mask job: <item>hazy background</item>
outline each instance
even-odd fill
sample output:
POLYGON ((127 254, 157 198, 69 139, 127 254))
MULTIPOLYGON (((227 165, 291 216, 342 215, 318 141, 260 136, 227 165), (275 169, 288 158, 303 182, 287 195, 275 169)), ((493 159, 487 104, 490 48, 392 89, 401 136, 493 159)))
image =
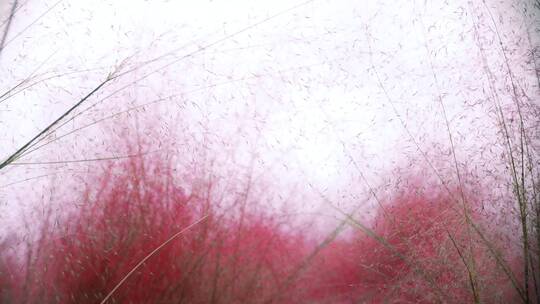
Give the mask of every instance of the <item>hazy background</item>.
MULTIPOLYGON (((364 213, 369 215, 372 192, 382 195, 403 176, 418 171, 428 180, 436 180, 433 168, 445 178, 452 181, 455 171, 449 138, 451 132, 458 164, 471 180, 487 185, 491 196, 505 191, 506 181, 500 178, 504 165, 493 100, 496 94, 510 118, 514 113, 508 70, 510 66, 523 98, 538 105, 539 93, 536 63, 539 43, 539 10, 532 1, 303 1, 60 1, 20 0, 0 55, 0 95, 9 92, 0 99, 0 157, 7 157, 111 75, 119 77, 109 82, 70 115, 31 152, 0 172, 0 195, 3 220, 18 210, 52 200, 68 189, 82 190, 84 175, 106 164, 101 158, 129 156, 123 138, 141 139, 149 144, 137 152, 173 156, 180 179, 243 183, 251 177, 269 204, 279 209, 283 204, 303 214, 332 214, 321 196, 349 210, 362 204, 364 213)), ((0 3, 1 28, 3 33, 14 1, 0 3)), ((534 130, 539 122, 533 111, 527 118, 528 127, 534 130)))

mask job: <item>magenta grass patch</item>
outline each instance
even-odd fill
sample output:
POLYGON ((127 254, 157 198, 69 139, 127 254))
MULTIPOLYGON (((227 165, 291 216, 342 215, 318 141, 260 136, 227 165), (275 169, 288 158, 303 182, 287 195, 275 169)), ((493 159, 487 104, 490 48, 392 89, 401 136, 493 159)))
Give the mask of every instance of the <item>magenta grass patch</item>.
POLYGON ((475 289, 482 302, 492 303, 519 298, 508 281, 500 279, 504 272, 490 255, 478 235, 469 229, 464 214, 466 207, 470 219, 479 222, 486 220, 474 205, 474 201, 461 201, 458 192, 450 193, 438 189, 429 194, 420 192, 421 183, 383 201, 367 232, 356 229, 351 237, 335 239, 322 246, 310 240, 309 230, 282 229, 284 223, 271 214, 263 212, 255 213, 239 205, 221 208, 195 193, 188 194, 175 184, 171 171, 162 162, 135 159, 107 169, 91 183, 81 197, 80 206, 66 212, 59 224, 54 225, 50 217, 43 218, 39 236, 29 247, 22 263, 7 253, 2 256, 0 288, 3 301, 19 303, 99 303, 105 299, 110 303, 347 303, 361 301, 372 303, 460 303, 473 301, 475 295, 470 281, 473 274, 475 289), (149 254, 177 233, 202 218, 204 219, 161 248, 148 258, 149 254))

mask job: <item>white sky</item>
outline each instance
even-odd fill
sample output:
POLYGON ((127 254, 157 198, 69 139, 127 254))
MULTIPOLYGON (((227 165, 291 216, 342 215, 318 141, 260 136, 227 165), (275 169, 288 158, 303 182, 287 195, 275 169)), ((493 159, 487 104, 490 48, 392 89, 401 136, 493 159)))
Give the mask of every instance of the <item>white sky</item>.
MULTIPOLYGON (((368 193, 365 181, 375 188, 391 177, 391 173, 421 158, 415 140, 442 172, 452 173, 446 128, 438 96, 443 97, 460 164, 482 177, 486 164, 496 167, 500 162, 492 105, 484 92, 489 86, 483 70, 479 42, 496 77, 495 86, 506 104, 511 104, 504 92, 508 81, 504 77, 501 53, 489 13, 493 15, 515 73, 528 97, 538 100, 538 88, 526 58, 530 45, 538 45, 538 13, 523 15, 523 8, 533 9, 529 3, 502 4, 487 7, 480 1, 306 1, 151 1, 133 0, 111 1, 71 1, 21 0, 4 48, 0 56, 0 89, 2 93, 16 85, 20 80, 32 74, 34 85, 0 103, 0 157, 6 157, 90 91, 112 71, 136 69, 108 85, 81 108, 93 107, 65 125, 52 136, 59 136, 115 113, 124 113, 67 136, 24 157, 20 162, 35 162, 105 157, 123 153, 106 142, 111 133, 119 133, 118 121, 137 121, 156 147, 160 144, 186 159, 197 158, 202 151, 216 160, 217 172, 227 178, 227 169, 240 170, 250 164, 280 193, 296 184, 310 198, 309 183, 330 197, 350 202, 368 193), (158 99, 164 99, 137 111, 124 111, 158 99), (256 164, 250 163, 248 155, 256 155, 256 164), (133 85, 125 86, 142 77, 146 77, 133 85)), ((95 164, 29 166, 10 166, 0 177, 0 186, 51 172, 72 175, 95 164)), ((4 200, 16 195, 17 189, 37 185, 37 180, 32 180, 8 187, 2 196, 4 200)), ((7 18, 12 1, 0 3, 1 21, 7 18)), ((316 203, 305 203, 301 208, 318 208, 316 203)))

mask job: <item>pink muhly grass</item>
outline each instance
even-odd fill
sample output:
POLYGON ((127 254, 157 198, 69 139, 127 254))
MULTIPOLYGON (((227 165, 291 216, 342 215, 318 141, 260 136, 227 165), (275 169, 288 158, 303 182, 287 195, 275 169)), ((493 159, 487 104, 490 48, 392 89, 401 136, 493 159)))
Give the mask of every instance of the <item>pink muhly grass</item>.
MULTIPOLYGON (((371 230, 385 241, 382 242, 358 230, 354 237, 336 241, 323 250, 316 266, 318 272, 325 274, 319 282, 320 288, 314 290, 312 295, 317 298, 333 299, 335 303, 348 303, 352 301, 366 301, 370 303, 432 303, 442 301, 446 303, 464 303, 473 301, 470 282, 466 267, 462 259, 469 254, 468 248, 472 248, 478 287, 482 301, 486 303, 498 303, 510 300, 517 300, 517 296, 510 286, 509 281, 480 240, 478 236, 467 232, 461 203, 441 188, 433 193, 425 193, 409 190, 395 196, 381 206, 371 225, 371 230)), ((473 207, 471 217, 480 224, 484 219, 473 207)))
MULTIPOLYGON (((223 206, 203 193, 188 193, 176 184, 169 166, 157 160, 144 161, 134 159, 107 168, 103 173, 89 179, 86 190, 77 201, 77 207, 65 211, 54 226, 50 216, 45 217, 35 242, 31 242, 21 264, 14 256, 2 252, 0 263, 0 299, 7 303, 99 303, 105 300, 109 303, 347 303, 361 301, 369 303, 465 303, 473 300, 469 270, 473 269, 475 286, 483 303, 513 302, 517 296, 503 270, 479 236, 467 229, 463 207, 468 206, 470 219, 479 225, 489 220, 476 205, 474 197, 467 193, 465 205, 459 199, 460 195, 440 188, 421 187, 421 181, 383 201, 369 227, 379 239, 354 229, 352 237, 335 239, 316 250, 318 245, 307 241, 311 236, 309 231, 290 229, 288 220, 262 211, 242 200, 230 206, 223 206)), ((488 228, 492 248, 503 248, 488 228)), ((511 257, 508 250, 500 249, 500 254, 505 258, 511 257)), ((511 265, 511 270, 519 269, 521 265, 511 265)))
MULTIPOLYGON (((289 284, 288 275, 301 260, 303 247, 300 241, 281 228, 277 220, 268 215, 244 212, 241 226, 233 217, 228 217, 223 210, 205 204, 204 200, 193 195, 188 197, 180 187, 174 185, 169 171, 157 164, 146 165, 143 173, 142 163, 134 160, 120 166, 120 174, 111 168, 90 183, 79 207, 66 213, 57 228, 47 219, 44 223, 37 242, 31 247, 31 256, 24 285, 19 288, 25 293, 14 302, 69 303, 99 303, 112 291, 108 303, 263 303, 282 290, 283 284, 289 284), (206 219, 162 247, 170 237, 202 217, 206 219), (148 256, 154 250, 161 246, 159 250, 148 256)), ((4 290, 17 290, 12 285, 4 290)))

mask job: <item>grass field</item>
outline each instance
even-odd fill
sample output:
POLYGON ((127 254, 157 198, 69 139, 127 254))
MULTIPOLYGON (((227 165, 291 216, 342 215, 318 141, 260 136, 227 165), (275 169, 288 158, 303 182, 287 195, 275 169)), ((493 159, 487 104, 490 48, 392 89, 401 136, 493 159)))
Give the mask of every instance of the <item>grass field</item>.
POLYGON ((14 0, 0 6, 0 303, 528 303, 540 303, 540 2, 532 1, 393 2, 383 0, 360 4, 349 1, 321 1, 258 3, 234 0, 235 5, 205 1, 195 4, 137 1, 98 1, 91 6, 60 0, 14 0))

